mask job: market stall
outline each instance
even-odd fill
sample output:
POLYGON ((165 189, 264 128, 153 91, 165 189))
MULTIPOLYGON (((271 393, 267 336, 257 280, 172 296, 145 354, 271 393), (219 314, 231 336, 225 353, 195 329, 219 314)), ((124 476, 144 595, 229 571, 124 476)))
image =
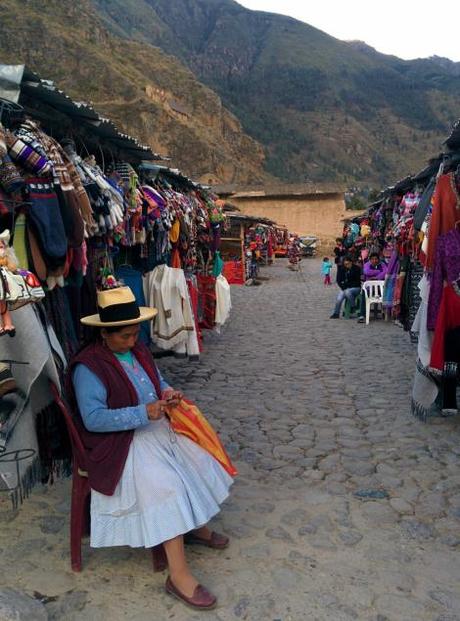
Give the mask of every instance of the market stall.
POLYGON ((233 210, 233 205, 225 211, 227 224, 221 239, 221 256, 224 263, 223 273, 230 284, 244 284, 246 271, 245 240, 245 233, 244 216, 239 212, 233 210))
POLYGON ((285 257, 287 256, 289 241, 289 232, 287 227, 277 224, 275 226, 276 244, 274 253, 276 257, 285 257))
POLYGON ((268 265, 272 263, 277 240, 274 222, 266 218, 250 216, 234 211, 226 211, 227 223, 221 241, 221 255, 224 262, 224 273, 231 284, 241 284, 253 277, 254 265, 268 265))
POLYGON ((409 176, 384 191, 365 213, 351 220, 344 228, 343 247, 357 261, 364 261, 370 252, 378 252, 387 260, 388 266, 383 295, 383 304, 389 317, 411 334, 412 341, 417 343, 417 362, 412 399, 412 413, 423 420, 435 415, 447 416, 458 413, 457 390, 460 378, 460 346, 458 341, 460 320, 460 121, 453 126, 451 134, 445 143, 444 153, 430 160, 426 168, 414 176, 409 176))
POLYGON ((174 169, 157 164, 161 157, 133 138, 120 132, 109 120, 99 116, 91 106, 73 101, 53 84, 24 69, 14 101, 2 99, 0 107, 0 305, 1 309, 0 345, 0 489, 19 496, 38 480, 48 480, 69 468, 70 450, 62 420, 52 401, 49 382, 62 387, 67 363, 89 335, 79 318, 97 312, 96 291, 128 284, 140 306, 149 304, 159 309, 154 321, 144 324, 140 338, 152 347, 180 357, 197 358, 203 350, 202 329, 220 327, 227 321, 231 304, 229 287, 222 273, 223 264, 219 252, 225 217, 221 204, 208 191, 174 169))

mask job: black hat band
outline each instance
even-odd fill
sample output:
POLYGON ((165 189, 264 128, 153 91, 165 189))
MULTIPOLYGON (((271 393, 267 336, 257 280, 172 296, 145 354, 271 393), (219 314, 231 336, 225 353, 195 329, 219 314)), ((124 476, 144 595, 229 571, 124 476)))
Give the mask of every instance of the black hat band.
POLYGON ((135 300, 127 303, 114 304, 103 308, 99 307, 99 311, 100 321, 104 323, 109 323, 136 319, 140 317, 140 310, 135 300))

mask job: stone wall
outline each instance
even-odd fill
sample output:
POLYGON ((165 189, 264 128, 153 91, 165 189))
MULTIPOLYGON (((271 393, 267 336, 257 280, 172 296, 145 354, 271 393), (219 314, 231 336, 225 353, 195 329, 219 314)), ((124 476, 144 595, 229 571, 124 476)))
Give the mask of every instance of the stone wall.
POLYGON ((312 235, 318 237, 325 247, 329 247, 336 237, 341 234, 343 226, 342 220, 346 215, 344 197, 342 193, 332 193, 328 194, 315 194, 303 196, 260 197, 238 196, 237 194, 231 197, 231 202, 237 206, 244 214, 256 216, 264 216, 288 227, 289 231, 304 235, 312 235))

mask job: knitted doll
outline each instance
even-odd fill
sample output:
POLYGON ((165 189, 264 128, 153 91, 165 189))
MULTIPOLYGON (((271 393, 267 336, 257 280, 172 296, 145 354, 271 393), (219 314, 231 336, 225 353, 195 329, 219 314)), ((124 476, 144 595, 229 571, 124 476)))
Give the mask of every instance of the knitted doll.
POLYGON ((15 334, 15 330, 8 307, 8 301, 15 295, 17 284, 12 280, 13 272, 17 271, 18 265, 14 251, 9 245, 10 233, 7 228, 0 236, 0 336, 7 334, 12 338, 15 334))
POLYGON ((39 281, 35 275, 27 270, 18 268, 18 261, 14 252, 13 248, 9 246, 10 235, 9 230, 5 230, 0 235, 0 337, 7 334, 11 337, 15 336, 15 328, 13 324, 10 312, 30 303, 40 301, 45 295, 39 281))

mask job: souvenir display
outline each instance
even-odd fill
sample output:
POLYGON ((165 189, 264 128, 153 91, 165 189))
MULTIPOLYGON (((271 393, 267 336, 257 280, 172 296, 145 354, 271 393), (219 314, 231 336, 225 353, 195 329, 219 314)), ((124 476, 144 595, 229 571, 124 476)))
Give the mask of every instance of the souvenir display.
MULTIPOLYGON (((4 401, 0 424, 0 452, 17 447, 28 451, 21 476, 24 489, 35 482, 39 459, 41 473, 65 471, 71 455, 61 420, 50 403, 48 388, 49 380, 61 387, 66 364, 87 339, 92 328, 81 323, 79 319, 97 312, 97 291, 129 286, 139 305, 150 304, 158 307, 159 314, 141 326, 139 340, 150 347, 169 350, 178 357, 198 358, 203 352, 202 328, 220 329, 228 319, 231 306, 230 289, 223 273, 224 262, 219 253, 226 217, 222 203, 207 189, 193 182, 178 171, 130 158, 127 152, 113 153, 110 162, 104 156, 104 138, 91 150, 77 137, 86 131, 77 118, 69 116, 69 136, 65 135, 52 115, 39 115, 40 121, 30 115, 18 114, 8 127, 0 126, 0 336, 17 337, 13 339, 0 339, 0 395, 4 401), (31 406, 26 399, 38 382, 40 386, 31 406)), ((7 475, 7 465, 1 465, 0 476, 7 475)), ((130 138, 130 146, 140 144, 130 138)))
POLYGON ((38 301, 44 297, 44 293, 37 278, 32 273, 27 270, 22 270, 18 268, 18 263, 13 248, 9 247, 10 233, 6 228, 0 235, 0 336, 7 335, 11 337, 15 336, 16 330, 12 322, 12 316, 10 311, 17 309, 26 304, 38 301))
POLYGON ((383 192, 378 200, 365 213, 344 227, 343 244, 357 262, 370 252, 377 251, 387 259, 388 266, 383 294, 383 306, 388 316, 410 333, 412 341, 418 345, 418 358, 412 398, 412 413, 423 420, 435 415, 450 415, 458 412, 456 389, 460 381, 458 334, 460 322, 460 198, 459 129, 458 123, 446 143, 449 149, 447 153, 432 160, 424 171, 413 177, 409 177, 383 192))

